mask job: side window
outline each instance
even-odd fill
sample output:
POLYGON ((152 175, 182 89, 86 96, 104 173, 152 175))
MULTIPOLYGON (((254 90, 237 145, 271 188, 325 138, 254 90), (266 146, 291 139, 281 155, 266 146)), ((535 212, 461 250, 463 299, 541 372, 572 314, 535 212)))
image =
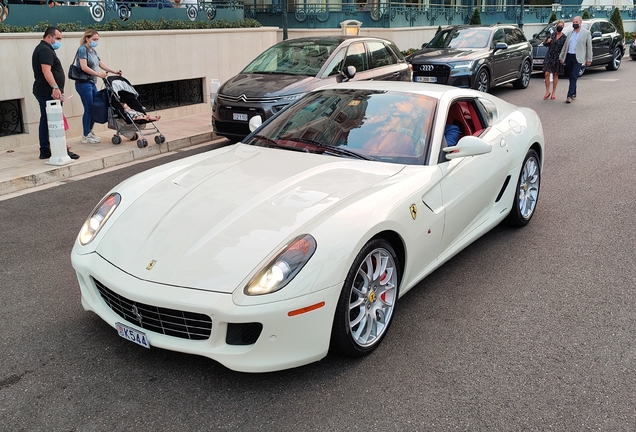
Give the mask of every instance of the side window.
POLYGON ((328 63, 322 76, 322 78, 329 76, 336 75, 340 73, 342 62, 344 58, 345 49, 340 49, 335 55, 329 63, 328 63))
POLYGON ((514 28, 516 29, 513 29, 515 34, 516 34, 517 43, 522 43, 527 41, 526 37, 520 29, 514 28))
POLYGON ((600 22, 600 30, 602 34, 608 34, 613 32, 612 25, 611 23, 607 22, 600 22))
POLYGON ((517 34, 513 31, 516 29, 510 28, 506 28, 505 31, 506 43, 509 45, 513 45, 518 43, 521 42, 517 40, 517 34))
POLYGON ((392 54, 389 50, 383 43, 379 42, 368 42, 367 45, 369 50, 371 62, 370 68, 372 69, 391 65, 396 63, 395 59, 392 54))
POLYGON ((600 24, 598 21, 591 26, 590 32, 592 33, 601 31, 600 28, 600 24))
POLYGON ((369 69, 364 44, 360 42, 350 45, 347 51, 347 55, 345 61, 345 67, 350 66, 354 66, 357 72, 365 71, 369 69))
POLYGON ((504 30, 500 28, 496 30, 493 39, 492 49, 493 47, 493 50, 497 43, 506 43, 506 39, 504 34, 504 30))

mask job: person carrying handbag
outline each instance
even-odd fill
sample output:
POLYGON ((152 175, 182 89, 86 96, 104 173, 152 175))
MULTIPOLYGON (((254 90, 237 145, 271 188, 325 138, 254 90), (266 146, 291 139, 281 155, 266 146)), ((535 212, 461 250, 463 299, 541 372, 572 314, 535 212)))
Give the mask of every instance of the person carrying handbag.
POLYGON ((98 91, 96 86, 97 78, 106 78, 108 72, 121 75, 122 71, 112 69, 100 59, 95 49, 98 45, 99 35, 97 31, 93 29, 87 29, 83 35, 76 56, 81 70, 88 75, 88 80, 82 81, 76 80, 75 85, 76 91, 80 96, 84 109, 84 113, 82 119, 83 132, 82 139, 82 143, 98 143, 102 140, 91 131, 95 122, 92 117, 93 106, 95 97, 98 91), (104 72, 100 72, 98 68, 101 68, 104 72))

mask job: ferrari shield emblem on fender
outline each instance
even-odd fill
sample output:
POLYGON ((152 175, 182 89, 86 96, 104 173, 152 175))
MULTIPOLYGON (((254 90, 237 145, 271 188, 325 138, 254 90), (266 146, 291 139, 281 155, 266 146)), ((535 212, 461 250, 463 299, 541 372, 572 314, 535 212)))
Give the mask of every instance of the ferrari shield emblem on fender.
POLYGON ((417 215, 417 208, 416 204, 412 204, 410 207, 410 212, 413 219, 414 220, 416 219, 417 215))
POLYGON ((146 270, 151 270, 153 268, 157 261, 155 260, 153 260, 147 265, 146 270))

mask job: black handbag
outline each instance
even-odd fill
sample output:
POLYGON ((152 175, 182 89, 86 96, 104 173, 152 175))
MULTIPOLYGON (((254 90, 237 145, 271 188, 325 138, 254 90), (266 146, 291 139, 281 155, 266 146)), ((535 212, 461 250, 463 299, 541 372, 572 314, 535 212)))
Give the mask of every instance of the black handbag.
POLYGON ((68 73, 68 78, 80 82, 88 82, 90 79, 90 75, 82 71, 82 70, 78 65, 78 53, 77 51, 73 63, 70 65, 68 73))

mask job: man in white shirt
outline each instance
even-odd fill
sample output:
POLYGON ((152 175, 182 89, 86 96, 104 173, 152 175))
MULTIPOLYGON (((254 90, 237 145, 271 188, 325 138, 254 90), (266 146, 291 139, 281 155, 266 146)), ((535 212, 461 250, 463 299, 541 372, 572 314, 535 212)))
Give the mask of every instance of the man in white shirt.
POLYGON ((566 100, 566 103, 570 103, 576 98, 577 92, 577 79, 583 62, 586 66, 590 66, 593 58, 592 43, 591 32, 580 25, 582 21, 580 15, 573 18, 573 30, 568 35, 559 57, 561 63, 564 63, 565 67, 566 75, 569 75, 569 87, 566 100))

